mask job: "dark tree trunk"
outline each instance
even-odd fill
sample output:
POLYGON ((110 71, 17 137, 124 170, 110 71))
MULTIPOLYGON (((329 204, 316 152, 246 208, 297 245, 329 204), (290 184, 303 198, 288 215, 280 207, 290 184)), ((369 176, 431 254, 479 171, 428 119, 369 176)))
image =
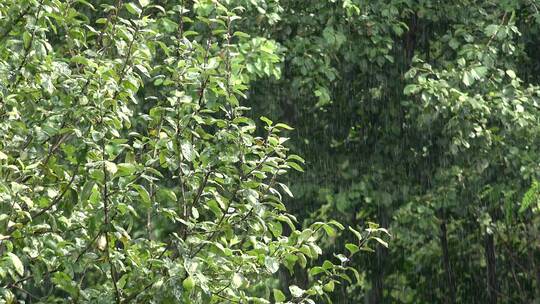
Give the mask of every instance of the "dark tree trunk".
POLYGON ((452 304, 456 302, 455 288, 450 260, 448 246, 447 233, 446 220, 442 218, 440 226, 440 242, 442 250, 443 258, 442 256, 445 273, 445 277, 446 283, 444 288, 446 291, 445 304, 452 304))
POLYGON ((494 239, 492 234, 486 234, 485 239, 485 252, 487 264, 487 285, 488 299, 488 303, 492 304, 496 304, 498 296, 499 290, 496 275, 496 265, 495 250, 494 239))

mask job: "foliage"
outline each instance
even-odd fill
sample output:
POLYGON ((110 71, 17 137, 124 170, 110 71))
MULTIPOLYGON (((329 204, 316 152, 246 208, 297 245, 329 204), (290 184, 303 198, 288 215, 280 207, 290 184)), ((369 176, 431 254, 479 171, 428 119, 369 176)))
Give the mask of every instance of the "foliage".
POLYGON ((112 1, 5 0, 0 2, 0 285, 4 302, 167 302, 420 303, 532 302, 540 297, 538 188, 540 176, 540 63, 537 56, 540 28, 539 0, 472 1, 358 0, 303 1, 282 0, 112 1), (382 246, 368 247, 369 239, 382 246), (376 251, 371 254, 358 254, 359 250, 376 251), (392 231, 392 239, 380 238, 392 231))
MULTIPOLYGON (((536 271, 540 255, 537 246, 538 216, 522 206, 521 199, 540 172, 540 117, 537 55, 539 23, 538 1, 356 1, 313 1, 309 5, 296 1, 282 1, 282 20, 276 28, 266 29, 265 34, 286 47, 283 78, 271 84, 260 82, 252 87, 253 104, 261 111, 273 113, 273 118, 288 122, 298 127, 291 139, 295 149, 305 156, 308 170, 305 175, 292 177, 295 196, 291 207, 297 206, 304 218, 338 217, 353 225, 370 220, 392 230, 395 239, 389 250, 378 249, 376 255, 358 256, 354 263, 367 273, 365 282, 340 289, 333 300, 342 303, 366 301, 370 303, 467 303, 487 299, 491 304, 499 300, 506 303, 531 302, 540 295, 540 283, 536 271), (258 98, 269 92, 280 96, 279 103, 264 103, 258 98)), ((342 238, 327 246, 341 243, 342 238)), ((301 275, 291 280, 302 281, 301 275)))
POLYGON ((291 302, 313 303, 328 300, 334 286, 361 276, 348 263, 359 250, 366 249, 370 238, 385 244, 376 234, 387 230, 374 226, 362 233, 350 228, 357 240, 345 246, 348 252, 319 262, 322 251, 318 244, 323 235, 334 236, 345 227, 335 221, 315 222, 300 231, 295 217, 285 209, 282 195, 293 195, 281 177, 290 169, 302 171, 304 159, 288 152, 284 132, 293 128, 263 117, 258 124, 246 115, 249 109, 242 104, 251 82, 262 77, 280 77, 281 49, 274 40, 240 31, 254 18, 266 24, 275 24, 279 19, 280 6, 276 2, 212 1, 96 1, 14 0, 0 2, 0 122, 0 275, 2 303, 55 303, 59 302, 96 303, 248 303, 291 302), (294 272, 298 267, 306 269, 311 278, 309 286, 290 285, 283 291, 269 279, 281 268, 294 272))

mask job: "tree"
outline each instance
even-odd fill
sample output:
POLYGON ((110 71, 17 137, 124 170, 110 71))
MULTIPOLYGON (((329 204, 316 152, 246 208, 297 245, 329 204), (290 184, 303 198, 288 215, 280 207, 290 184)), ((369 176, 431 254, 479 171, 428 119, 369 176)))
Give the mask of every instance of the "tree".
POLYGON ((535 299, 537 274, 533 271, 538 263, 533 214, 519 213, 521 197, 538 176, 539 151, 538 64, 534 50, 538 47, 538 4, 534 1, 459 1, 312 1, 309 5, 296 1, 280 2, 283 8, 282 21, 265 33, 284 45, 286 50, 283 78, 270 87, 266 82, 252 86, 254 102, 262 112, 272 108, 273 118, 298 126, 292 142, 305 158, 309 169, 306 175, 294 178, 293 189, 297 194, 292 205, 305 212, 304 218, 338 217, 352 225, 370 219, 393 231, 394 241, 389 251, 381 248, 376 255, 358 256, 354 263, 367 272, 365 283, 342 290, 334 299, 340 302, 354 291, 355 301, 365 300, 372 303, 477 302, 484 298, 506 302, 529 302, 535 299), (279 103, 267 104, 256 98, 272 91, 281 96, 279 103))
POLYGON ((240 1, 153 2, 93 1, 16 0, 1 2, 0 67, 0 210, 0 288, 3 303, 50 303, 70 301, 96 303, 121 303, 144 302, 160 303, 277 302, 291 301, 314 303, 315 299, 327 299, 334 286, 358 272, 347 263, 379 229, 374 226, 363 235, 351 228, 357 239, 355 244, 347 244, 348 255, 335 254, 334 262, 327 260, 317 267, 317 258, 323 253, 317 243, 324 233, 333 237, 344 226, 335 221, 318 222, 298 231, 295 217, 285 209, 282 194, 293 196, 281 176, 291 169, 302 170, 303 158, 288 152, 282 132, 293 128, 261 117, 263 129, 245 114, 249 109, 240 104, 251 82, 260 77, 279 76, 279 48, 274 41, 240 31, 244 16, 276 18, 275 13, 262 14, 260 5, 240 6, 240 1), (308 270, 312 279, 307 287, 289 286, 285 293, 278 289, 271 276, 282 266, 293 272, 295 263, 308 270))

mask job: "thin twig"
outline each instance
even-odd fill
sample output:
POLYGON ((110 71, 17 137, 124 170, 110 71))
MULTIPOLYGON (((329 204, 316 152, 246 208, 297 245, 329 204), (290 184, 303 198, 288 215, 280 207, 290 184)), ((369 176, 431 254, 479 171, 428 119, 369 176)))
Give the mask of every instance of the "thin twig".
POLYGON ((490 38, 486 45, 486 49, 489 46, 494 39, 498 33, 500 29, 500 27, 502 27, 505 21, 507 14, 507 12, 504 12, 500 25, 498 26, 496 31, 495 32, 490 38))
POLYGON ((109 196, 108 189, 107 185, 108 173, 105 163, 106 156, 105 147, 105 142, 103 139, 102 144, 103 172, 104 176, 103 197, 104 208, 105 240, 105 251, 108 262, 109 262, 111 278, 115 291, 115 295, 116 303, 119 304, 121 300, 119 290, 117 284, 117 279, 116 270, 113 262, 111 259, 109 248, 109 230, 110 226, 109 217, 109 196))
MULTIPOLYGON (((54 198, 53 202, 48 206, 40 210, 40 211, 33 215, 31 217, 32 220, 42 215, 51 209, 58 204, 70 188, 74 181, 76 176, 77 176, 78 166, 77 167, 70 180, 62 192, 54 198)), ((16 230, 16 226, 14 224, 8 231, 8 236, 12 234, 16 230)), ((23 225, 29 222, 31 220, 28 218, 24 218, 21 222, 22 226, 23 225)))

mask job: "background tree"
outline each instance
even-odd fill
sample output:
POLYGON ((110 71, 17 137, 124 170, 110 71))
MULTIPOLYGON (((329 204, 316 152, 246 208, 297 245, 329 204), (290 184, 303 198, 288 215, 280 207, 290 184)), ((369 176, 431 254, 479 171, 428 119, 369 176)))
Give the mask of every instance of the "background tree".
POLYGON ((0 285, 5 302, 150 302, 237 302, 432 303, 531 303, 540 296, 537 195, 540 161, 540 97, 538 56, 539 4, 537 0, 474 1, 354 0, 310 1, 269 0, 177 1, 93 1, 13 0, 0 2, 0 209, 0 285), (373 254, 357 254, 370 238, 386 245, 377 235, 388 230, 394 235, 389 250, 379 245, 373 254), (333 217, 351 226, 345 230, 333 217), (348 254, 337 254, 344 245, 348 254))
MULTIPOLYGON (((435 1, 313 1, 309 5, 295 1, 281 1, 283 12, 277 26, 265 29, 266 34, 282 44, 286 55, 282 79, 271 85, 265 82, 252 87, 250 97, 259 112, 271 112, 275 119, 286 121, 298 127, 291 135, 295 149, 306 157, 308 173, 291 177, 296 195, 290 206, 308 218, 338 217, 354 226, 370 219, 392 230, 395 238, 389 251, 380 247, 375 255, 358 256, 354 263, 367 271, 366 281, 358 286, 344 286, 335 297, 336 302, 355 303, 363 299, 371 303, 476 302, 486 298, 488 302, 530 302, 537 296, 537 240, 535 236, 534 219, 528 212, 518 213, 522 196, 539 172, 537 60, 533 50, 537 47, 538 5, 535 1, 451 1, 443 3, 435 1), (267 92, 281 96, 278 103, 264 103, 260 98, 267 92)), ((300 276, 293 280, 304 281, 300 276)))

